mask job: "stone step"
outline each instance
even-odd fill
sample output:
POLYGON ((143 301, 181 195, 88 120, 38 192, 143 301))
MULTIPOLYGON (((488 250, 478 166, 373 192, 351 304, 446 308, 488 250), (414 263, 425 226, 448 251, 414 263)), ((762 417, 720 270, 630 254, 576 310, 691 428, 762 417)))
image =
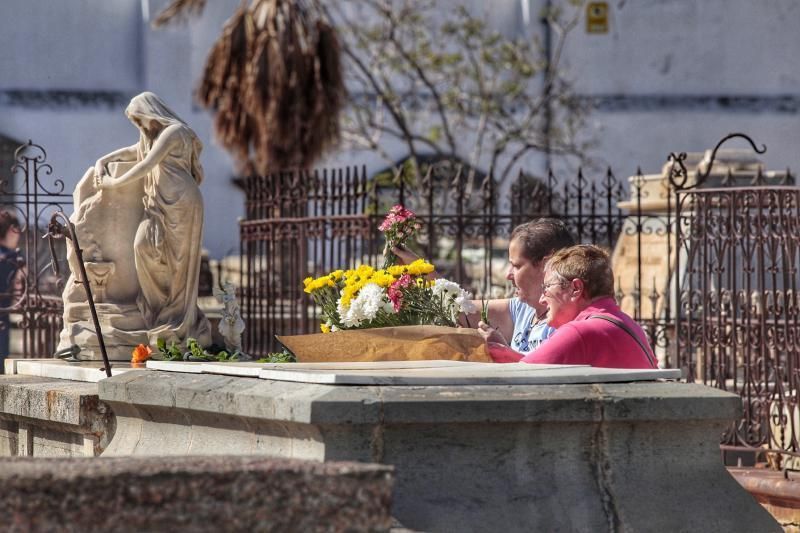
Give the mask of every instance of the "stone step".
POLYGON ((297 531, 386 531, 391 525, 390 509, 393 474, 390 466, 341 462, 325 463, 247 456, 224 455, 220 456, 147 457, 44 459, 20 458, 0 459, 0 514, 3 518, 3 529, 22 531, 297 531))

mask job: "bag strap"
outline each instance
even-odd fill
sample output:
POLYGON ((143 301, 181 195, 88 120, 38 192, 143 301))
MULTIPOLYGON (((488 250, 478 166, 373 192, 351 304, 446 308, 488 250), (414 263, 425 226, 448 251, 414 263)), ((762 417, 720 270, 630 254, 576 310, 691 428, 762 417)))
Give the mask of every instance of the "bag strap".
POLYGON ((637 343, 644 353, 646 358, 653 368, 658 368, 657 362, 654 355, 652 354, 651 350, 648 350, 635 333, 626 325, 620 320, 614 317, 607 315, 596 314, 588 316, 587 319, 601 319, 616 325, 626 332, 637 343))

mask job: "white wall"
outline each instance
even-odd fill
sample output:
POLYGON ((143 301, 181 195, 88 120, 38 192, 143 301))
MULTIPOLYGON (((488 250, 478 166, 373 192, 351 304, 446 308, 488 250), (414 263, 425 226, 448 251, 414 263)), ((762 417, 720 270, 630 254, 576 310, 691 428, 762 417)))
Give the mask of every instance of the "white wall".
POLYGON ((52 89, 135 90, 139 85, 140 60, 137 45, 141 20, 140 0, 3 0, 0 4, 0 89, 52 89))
POLYGON ((757 94, 761 95, 796 94, 800 78, 800 34, 794 28, 800 20, 800 3, 795 0, 771 0, 767 2, 754 2, 750 0, 617 0, 608 2, 610 10, 610 30, 608 34, 587 34, 583 22, 570 36, 566 50, 566 62, 577 91, 587 94, 757 94))
MULTIPOLYGON (((595 111, 586 134, 597 140, 598 145, 591 156, 626 173, 640 165, 646 173, 658 170, 670 151, 701 151, 711 147, 729 132, 745 132, 768 147, 767 153, 759 157, 771 168, 800 167, 800 153, 796 148, 800 133, 800 34, 793 29, 800 20, 800 3, 795 0, 771 0, 767 2, 753 2, 749 0, 609 0, 610 32, 603 35, 585 33, 585 19, 570 36, 565 51, 564 63, 576 92, 586 97, 617 98, 613 109, 606 105, 595 111)), ((746 147, 746 143, 738 142, 725 147, 746 147)))

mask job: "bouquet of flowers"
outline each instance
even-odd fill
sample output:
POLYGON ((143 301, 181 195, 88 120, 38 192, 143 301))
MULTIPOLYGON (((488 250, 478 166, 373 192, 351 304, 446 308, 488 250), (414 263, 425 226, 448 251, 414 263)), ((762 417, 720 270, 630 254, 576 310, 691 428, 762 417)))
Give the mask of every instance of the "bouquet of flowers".
POLYGON ((422 259, 407 265, 395 265, 378 270, 364 264, 353 270, 337 270, 315 279, 310 277, 304 280, 304 289, 321 308, 323 321, 320 328, 323 333, 340 330, 416 325, 456 326, 459 313, 473 313, 476 309, 471 300, 471 294, 452 281, 441 279, 430 280, 426 277, 434 271, 434 266, 422 259))
POLYGON ((391 252, 391 248, 398 246, 402 246, 420 230, 421 226, 417 220, 416 214, 399 204, 392 207, 383 221, 379 226, 379 230, 383 233, 386 241, 384 268, 395 265, 397 261, 395 254, 391 252))

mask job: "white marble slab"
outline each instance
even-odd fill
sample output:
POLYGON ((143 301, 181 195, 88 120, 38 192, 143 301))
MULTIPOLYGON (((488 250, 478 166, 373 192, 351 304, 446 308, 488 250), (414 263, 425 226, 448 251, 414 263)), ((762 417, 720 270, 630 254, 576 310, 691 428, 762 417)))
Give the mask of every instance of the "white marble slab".
POLYGON ((327 370, 295 369, 288 365, 282 368, 264 369, 259 376, 263 379, 325 384, 360 385, 510 385, 533 384, 565 384, 651 381, 659 379, 680 379, 681 371, 677 369, 657 370, 635 370, 596 368, 576 365, 535 365, 527 364, 505 365, 486 363, 487 367, 455 368, 451 367, 372 370, 327 370))
POLYGON ((200 369, 202 373, 220 374, 224 375, 246 377, 258 377, 260 372, 265 366, 263 363, 251 362, 219 362, 215 363, 201 363, 200 369))
POLYGON ((498 366, 491 363, 479 363, 439 360, 417 361, 344 362, 312 363, 268 363, 246 362, 195 362, 173 361, 160 361, 148 360, 147 369, 186 373, 208 373, 246 377, 259 377, 261 369, 278 369, 289 366, 294 370, 362 370, 366 371, 396 369, 482 366, 483 365, 498 366))
POLYGON ((289 368, 289 364, 293 370, 307 369, 312 370, 375 370, 421 368, 460 367, 489 365, 494 366, 494 363, 469 362, 446 360, 423 360, 419 361, 386 361, 364 362, 335 362, 313 363, 266 363, 261 366, 266 369, 274 369, 289 368))
POLYGON ((150 359, 146 363, 146 368, 150 370, 156 370, 172 372, 188 373, 199 374, 203 372, 202 367, 204 363, 200 362, 184 361, 163 361, 150 359))
MULTIPOLYGON (((20 359, 15 361, 14 368, 16 374, 94 383, 106 378, 105 372, 102 361, 95 361, 71 363, 58 359, 20 359)), ((111 371, 114 376, 134 369, 129 362, 112 362, 111 371)))

